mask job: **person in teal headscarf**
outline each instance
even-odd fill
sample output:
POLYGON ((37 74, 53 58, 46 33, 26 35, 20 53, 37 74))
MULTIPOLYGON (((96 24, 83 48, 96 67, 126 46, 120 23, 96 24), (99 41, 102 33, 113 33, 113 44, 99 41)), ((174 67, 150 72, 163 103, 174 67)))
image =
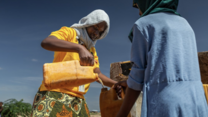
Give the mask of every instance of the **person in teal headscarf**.
MULTIPOLYGON (((133 7, 138 8, 140 11, 140 17, 146 16, 146 15, 155 13, 160 12, 169 12, 173 13, 177 15, 179 15, 176 11, 178 6, 179 0, 133 0, 133 7)), ((131 40, 132 42, 133 34, 132 29, 129 35, 130 42, 131 40)))
MULTIPOLYGON (((179 0, 134 0, 132 5, 140 10, 140 18, 135 22, 129 37, 132 42, 131 56, 131 60, 133 64, 128 80, 117 83, 114 87, 116 90, 122 86, 127 88, 125 98, 121 108, 116 117, 126 117, 130 111, 141 91, 143 92, 143 98, 141 112, 141 117, 208 117, 208 108, 201 80, 198 59, 195 35, 193 30, 187 21, 176 12, 179 0)), ((116 92, 120 95, 119 91, 116 92)))

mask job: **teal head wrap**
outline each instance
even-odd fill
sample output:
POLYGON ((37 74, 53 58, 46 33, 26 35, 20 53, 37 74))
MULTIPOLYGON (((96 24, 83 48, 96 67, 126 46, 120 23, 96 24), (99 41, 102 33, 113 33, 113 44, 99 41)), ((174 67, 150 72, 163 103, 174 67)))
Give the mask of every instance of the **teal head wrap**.
MULTIPOLYGON (((133 7, 140 9, 142 13, 143 13, 141 17, 151 14, 159 12, 168 12, 175 13, 173 14, 179 15, 176 11, 178 6, 179 0, 133 0, 133 7)), ((129 35, 129 38, 131 42, 133 38, 133 34, 132 29, 129 35)))

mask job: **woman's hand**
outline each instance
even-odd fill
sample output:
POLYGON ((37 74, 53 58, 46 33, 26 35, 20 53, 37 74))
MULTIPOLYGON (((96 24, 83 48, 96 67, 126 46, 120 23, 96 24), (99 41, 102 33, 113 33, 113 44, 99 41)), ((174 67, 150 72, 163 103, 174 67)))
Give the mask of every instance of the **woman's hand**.
POLYGON ((83 66, 93 66, 94 64, 94 58, 92 54, 83 46, 81 46, 78 52, 79 53, 80 61, 80 65, 83 66))
POLYGON ((125 79, 125 81, 121 81, 115 84, 113 88, 116 90, 118 96, 121 97, 121 94, 122 90, 121 89, 123 88, 125 92, 126 87, 127 89, 127 83, 125 79))
POLYGON ((77 52, 79 54, 80 60, 80 65, 85 66, 93 66, 94 64, 94 58, 92 54, 83 46, 79 44, 74 43, 63 40, 61 40, 54 36, 50 36, 46 38, 42 41, 41 45, 44 49, 52 51, 56 51, 69 52, 77 52))

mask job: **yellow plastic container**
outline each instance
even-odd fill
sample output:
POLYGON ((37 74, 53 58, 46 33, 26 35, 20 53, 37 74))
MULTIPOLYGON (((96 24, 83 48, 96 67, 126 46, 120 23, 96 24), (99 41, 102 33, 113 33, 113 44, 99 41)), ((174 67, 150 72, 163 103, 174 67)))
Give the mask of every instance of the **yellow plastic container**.
POLYGON ((206 98, 207 100, 207 104, 208 102, 208 84, 203 84, 204 89, 206 98))
POLYGON ((98 74, 94 73, 94 68, 96 67, 90 66, 80 66, 80 62, 77 60, 72 60, 74 61, 69 61, 53 63, 45 63, 43 66, 43 81, 46 88, 50 90, 51 89, 61 88, 68 87, 73 87, 82 85, 93 82, 98 80, 98 74))
MULTIPOLYGON (((115 89, 111 88, 109 91, 107 88, 102 88, 100 96, 100 105, 101 117, 115 117, 118 113, 122 105, 124 97, 124 94, 122 90, 121 99, 118 99, 115 89)), ((130 113, 128 116, 129 117, 131 117, 130 113)))

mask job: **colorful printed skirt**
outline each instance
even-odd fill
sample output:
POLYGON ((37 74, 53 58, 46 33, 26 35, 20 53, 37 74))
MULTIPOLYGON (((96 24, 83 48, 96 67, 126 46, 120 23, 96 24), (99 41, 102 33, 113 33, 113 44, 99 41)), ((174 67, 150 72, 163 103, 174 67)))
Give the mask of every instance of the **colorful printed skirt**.
POLYGON ((74 97, 70 95, 62 93, 49 91, 38 91, 36 95, 35 96, 32 109, 31 117, 90 117, 90 114, 86 103, 85 100, 77 97, 74 97))

